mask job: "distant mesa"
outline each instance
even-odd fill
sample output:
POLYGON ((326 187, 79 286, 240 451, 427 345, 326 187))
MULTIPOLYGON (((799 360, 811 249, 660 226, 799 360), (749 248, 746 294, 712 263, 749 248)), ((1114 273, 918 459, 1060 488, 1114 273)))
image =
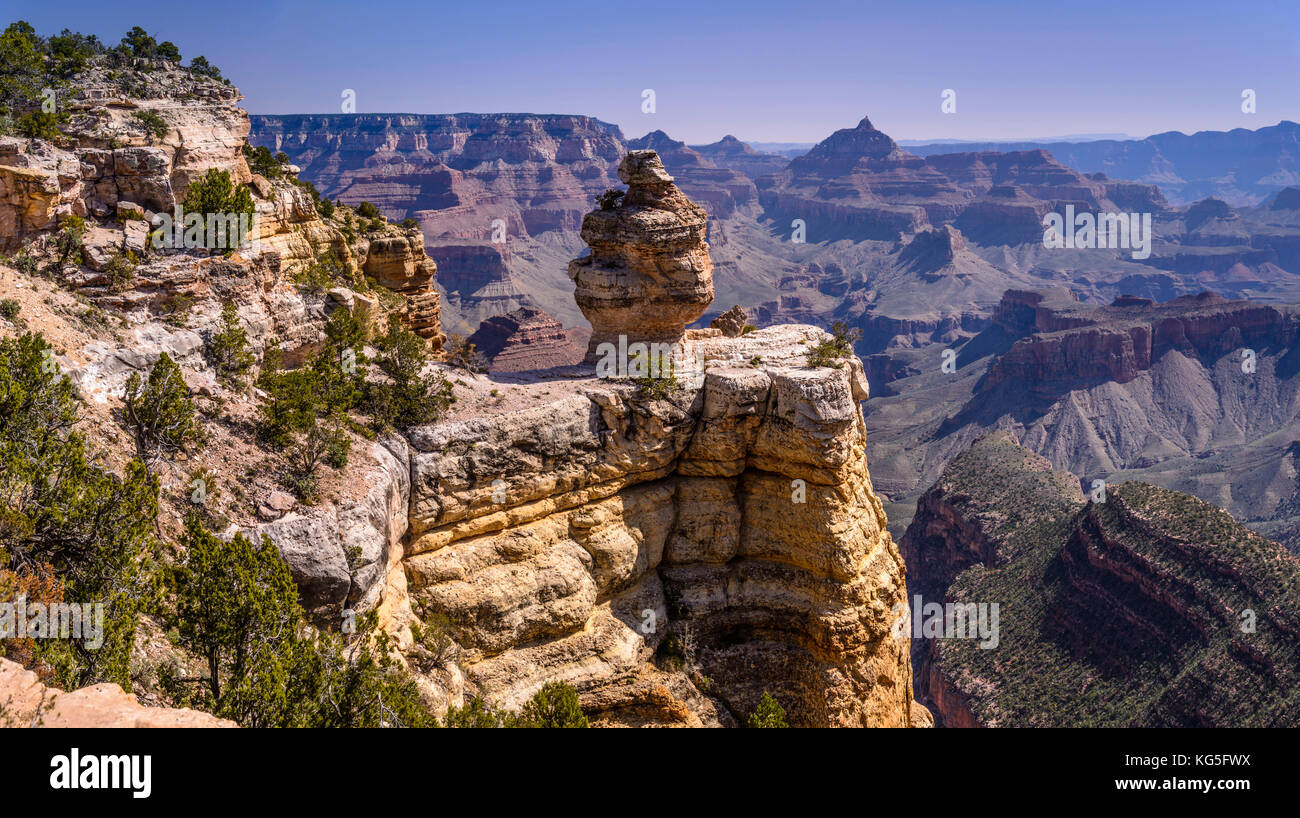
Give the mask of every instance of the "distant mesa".
POLYGON ((535 307, 522 307, 506 314, 494 316, 484 321, 469 340, 489 362, 488 370, 492 372, 515 372, 546 369, 580 363, 585 355, 587 333, 585 329, 566 330, 560 323, 543 311, 535 307))

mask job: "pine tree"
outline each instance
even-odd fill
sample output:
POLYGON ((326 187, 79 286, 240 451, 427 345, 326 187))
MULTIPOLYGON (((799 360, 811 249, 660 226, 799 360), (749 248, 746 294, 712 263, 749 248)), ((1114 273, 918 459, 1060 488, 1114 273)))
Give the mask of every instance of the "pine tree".
POLYGON ((394 318, 390 320, 387 334, 377 342, 379 352, 375 363, 387 378, 386 382, 372 382, 368 387, 368 396, 374 424, 378 429, 399 428, 435 422, 453 401, 453 386, 444 377, 423 373, 431 359, 427 342, 394 318))
POLYGON ((548 682, 524 705, 519 714, 519 726, 539 728, 588 728, 588 720, 580 708, 578 694, 572 686, 562 682, 548 682))
POLYGON ((104 604, 104 644, 95 650, 82 641, 40 640, 36 650, 40 660, 53 669, 58 685, 69 688, 109 680, 130 688, 129 661, 139 614, 154 598, 150 558, 155 546, 153 532, 158 510, 158 483, 138 460, 130 463, 121 477, 97 465, 75 427, 80 405, 72 383, 60 373, 51 348, 39 335, 0 339, 0 568, 46 579, 53 570, 68 600, 104 604))

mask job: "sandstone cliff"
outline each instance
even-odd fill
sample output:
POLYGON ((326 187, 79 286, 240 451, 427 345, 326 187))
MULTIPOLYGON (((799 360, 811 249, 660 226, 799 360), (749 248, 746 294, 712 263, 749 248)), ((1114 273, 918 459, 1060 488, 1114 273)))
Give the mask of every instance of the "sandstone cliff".
POLYGON ((675 341, 674 375, 656 390, 624 377, 596 377, 590 364, 542 373, 473 379, 443 422, 410 430, 410 525, 380 610, 414 662, 423 654, 406 627, 417 619, 444 622, 459 650, 425 677, 430 695, 453 705, 474 694, 506 708, 518 706, 549 680, 561 679, 579 688, 584 706, 602 724, 731 724, 744 719, 766 691, 782 702, 793 725, 905 726, 926 717, 912 702, 907 642, 891 635, 891 608, 903 599, 903 563, 890 537, 866 467, 860 401, 868 396, 862 364, 851 356, 837 368, 807 368, 807 350, 826 336, 812 327, 783 326, 728 339, 718 330, 686 332, 682 327, 709 304, 709 267, 700 209, 675 189, 653 151, 632 152, 621 167, 630 189, 621 206, 588 215, 593 255, 576 263, 580 305, 599 304, 592 321, 606 339, 615 328, 636 338, 675 341))

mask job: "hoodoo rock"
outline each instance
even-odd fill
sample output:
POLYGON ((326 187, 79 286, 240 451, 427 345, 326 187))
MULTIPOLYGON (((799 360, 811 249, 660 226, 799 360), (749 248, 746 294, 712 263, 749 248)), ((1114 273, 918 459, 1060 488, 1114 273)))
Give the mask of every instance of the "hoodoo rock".
POLYGON ((569 263, 569 276, 576 283, 575 301, 593 327, 586 360, 595 362, 599 345, 608 342, 617 345, 621 334, 630 342, 675 344, 683 340, 685 327, 703 314, 713 299, 712 265, 706 240, 707 217, 704 209, 690 200, 675 184, 655 150, 631 151, 619 164, 618 175, 629 187, 619 204, 610 203, 585 215, 581 235, 592 252, 569 263))

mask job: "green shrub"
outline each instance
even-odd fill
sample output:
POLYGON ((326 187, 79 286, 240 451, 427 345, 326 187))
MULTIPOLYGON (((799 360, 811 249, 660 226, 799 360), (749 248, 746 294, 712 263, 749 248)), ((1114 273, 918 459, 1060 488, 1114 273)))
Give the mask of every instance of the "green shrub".
POLYGON ((749 716, 746 726, 750 728, 788 728, 785 718, 785 711, 775 699, 765 691, 755 711, 749 716))
POLYGON ((61 134, 58 127, 59 119, 58 114, 45 112, 39 111, 29 111, 20 115, 16 124, 16 129, 19 134, 25 137, 50 141, 56 140, 61 134))
POLYGON ((212 335, 208 345, 208 356, 216 371, 219 379, 230 384, 241 385, 248 372, 255 363, 255 357, 248 347, 248 336, 241 324, 233 302, 225 302, 222 307, 221 322, 221 329, 212 335))
POLYGON ((596 203, 599 209, 607 211, 619 207, 626 192, 616 188, 612 188, 606 190, 596 198, 596 203))
POLYGON ((203 56, 196 56, 190 61, 189 70, 193 73, 220 81, 225 81, 219 70, 214 66, 203 56))
POLYGON ((269 536, 255 542, 239 534, 224 543, 205 528, 196 513, 188 515, 183 539, 185 558, 171 573, 168 584, 175 595, 175 609, 170 624, 175 628, 181 645, 203 659, 207 673, 198 705, 247 727, 422 727, 436 722, 420 703, 415 681, 392 660, 387 638, 379 632, 373 612, 360 620, 358 633, 349 639, 334 633, 310 634, 290 571, 269 536))
POLYGON ((365 219, 372 220, 382 217, 379 211, 375 205, 367 201, 363 201, 357 206, 356 211, 359 216, 365 219))
POLYGON ((278 179, 284 175, 284 169, 282 165, 265 145, 254 148, 245 142, 243 151, 252 172, 263 176, 268 179, 278 179))
POLYGON ((109 289, 114 292, 119 292, 129 288, 134 284, 137 264, 137 257, 133 251, 129 250, 123 252, 119 251, 110 258, 104 269, 104 273, 107 280, 109 289))
POLYGON ((0 301, 0 316, 1 316, 11 321, 19 315, 21 308, 20 304, 15 299, 4 299, 0 301))
POLYGON ((154 597, 148 558, 155 546, 153 535, 157 515, 158 484, 139 461, 130 462, 121 477, 99 467, 76 427, 80 405, 72 382, 59 371, 52 348, 38 335, 0 339, 0 486, 4 486, 5 502, 0 505, 0 568, 24 569, 46 577, 53 571, 69 599, 104 603, 104 643, 96 651, 79 640, 38 640, 38 657, 65 689, 108 680, 130 688, 129 664, 139 613, 154 597))
POLYGON ((578 694, 574 688, 563 682, 547 682, 524 706, 519 713, 519 726, 535 728, 587 728, 589 724, 579 705, 578 694))
POLYGON ((375 363, 388 379, 381 383, 370 383, 367 388, 372 417, 377 429, 401 428, 434 422, 451 404, 453 397, 453 387, 444 377, 422 373, 431 359, 427 342, 395 319, 390 319, 388 333, 377 341, 378 354, 375 363))
POLYGON ((289 486, 305 502, 315 501, 319 466, 326 465, 338 469, 346 465, 350 448, 349 413, 357 404, 364 391, 364 369, 367 362, 363 351, 364 331, 346 309, 335 309, 326 327, 327 345, 296 370, 280 370, 277 350, 267 354, 257 385, 268 394, 260 408, 261 434, 265 442, 282 453, 288 467, 289 486))
POLYGON ((138 372, 128 378, 124 394, 124 414, 135 441, 138 455, 146 462, 159 456, 179 451, 198 437, 193 405, 179 366, 164 351, 151 369, 147 379, 142 379, 138 372))
POLYGON ((842 361, 853 354, 853 345, 861 336, 861 329, 851 329, 840 321, 836 321, 832 326, 831 333, 833 337, 821 341, 808 351, 807 362, 808 367, 823 367, 838 368, 842 365, 842 361))
POLYGON ((171 129, 167 122, 155 111, 145 109, 134 111, 132 115, 156 141, 160 141, 166 137, 171 129))
POLYGON ((217 168, 210 168, 201 179, 190 186, 183 207, 188 212, 204 214, 253 214, 255 209, 251 194, 247 186, 233 186, 228 172, 217 168))

